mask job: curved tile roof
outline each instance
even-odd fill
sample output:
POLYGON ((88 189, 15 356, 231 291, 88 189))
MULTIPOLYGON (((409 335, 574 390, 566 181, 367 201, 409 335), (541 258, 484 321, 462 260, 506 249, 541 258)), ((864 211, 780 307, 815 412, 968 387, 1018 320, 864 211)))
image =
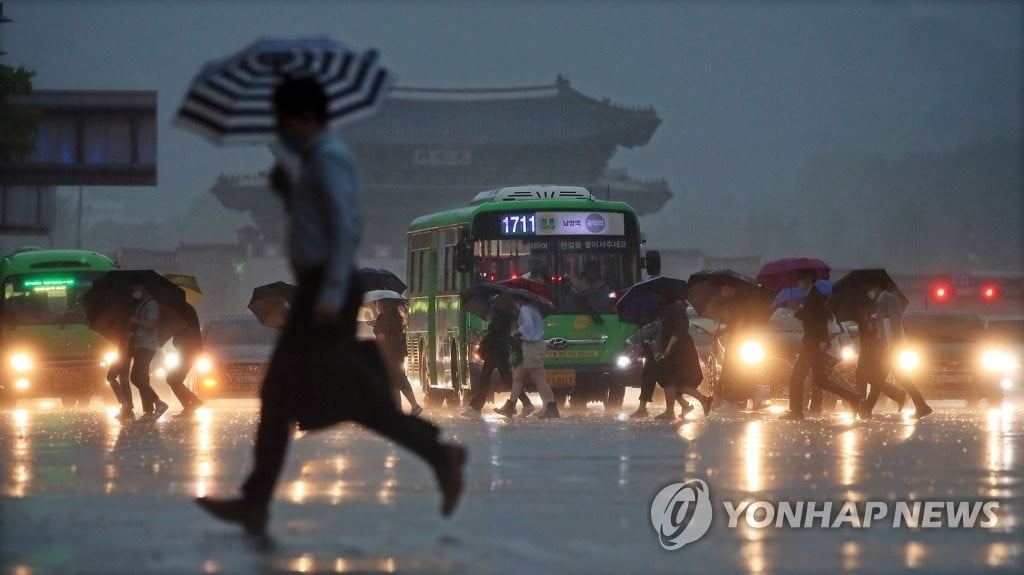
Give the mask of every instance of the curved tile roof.
POLYGON ((591 98, 575 90, 560 76, 554 85, 498 90, 394 89, 381 111, 374 117, 344 130, 345 138, 355 146, 364 145, 507 145, 567 142, 596 139, 627 147, 642 146, 649 141, 661 121, 653 108, 630 108, 591 98))

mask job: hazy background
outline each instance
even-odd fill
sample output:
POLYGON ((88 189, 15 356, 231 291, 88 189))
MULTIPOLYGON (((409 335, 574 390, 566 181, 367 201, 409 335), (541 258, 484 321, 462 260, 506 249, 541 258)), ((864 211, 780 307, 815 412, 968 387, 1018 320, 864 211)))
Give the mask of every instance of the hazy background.
POLYGON ((267 167, 270 155, 261 149, 217 148, 169 124, 192 76, 205 61, 231 53, 262 35, 326 34, 359 47, 377 47, 404 87, 510 87, 551 83, 560 72, 582 93, 628 105, 653 105, 664 122, 648 146, 619 152, 611 162, 639 178, 666 177, 676 197, 643 223, 651 243, 659 247, 699 248, 712 255, 809 255, 829 258, 835 267, 880 264, 914 270, 1024 269, 1021 160, 1022 38, 1024 20, 1021 2, 610 2, 200 1, 152 2, 6 0, 5 13, 16 21, 2 27, 5 64, 36 69, 36 89, 156 89, 159 93, 159 186, 155 188, 87 188, 87 239, 100 247, 112 241, 170 249, 180 241, 230 241, 245 218, 221 209, 206 192, 218 174, 255 172, 267 167))

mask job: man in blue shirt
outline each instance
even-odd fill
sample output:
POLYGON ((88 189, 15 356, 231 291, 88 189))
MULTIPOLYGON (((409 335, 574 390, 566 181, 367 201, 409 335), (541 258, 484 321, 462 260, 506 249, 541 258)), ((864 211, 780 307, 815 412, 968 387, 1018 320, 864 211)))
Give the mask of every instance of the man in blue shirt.
MULTIPOLYGON (((303 168, 297 182, 282 191, 287 205, 289 254, 298 284, 289 317, 276 347, 261 390, 261 410, 256 439, 254 468, 242 488, 241 499, 198 498, 197 504, 220 519, 241 524, 249 533, 260 534, 265 530, 270 503, 297 415, 296 390, 320 390, 339 385, 353 401, 337 408, 343 416, 384 435, 419 455, 432 467, 442 493, 442 514, 452 514, 461 494, 465 450, 459 446, 440 442, 438 428, 422 419, 401 413, 388 391, 386 371, 371 369, 354 354, 344 353, 354 348, 356 317, 363 293, 354 276, 356 251, 360 237, 360 185, 355 159, 341 140, 327 131, 327 99, 321 86, 312 78, 286 79, 275 89, 274 100, 278 133, 283 145, 300 156, 303 168), (340 350, 347 365, 341 370, 324 369, 333 358, 329 352, 340 350)), ((280 182, 280 172, 275 170, 276 182, 280 182)))

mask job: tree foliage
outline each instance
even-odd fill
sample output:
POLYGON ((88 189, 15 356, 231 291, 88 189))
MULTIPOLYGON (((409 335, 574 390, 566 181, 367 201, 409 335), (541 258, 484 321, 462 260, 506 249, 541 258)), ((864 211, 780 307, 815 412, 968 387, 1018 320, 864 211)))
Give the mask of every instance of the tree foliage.
POLYGON ((11 102, 11 96, 31 93, 32 89, 32 79, 36 73, 23 67, 14 68, 0 64, 0 163, 21 161, 34 152, 36 128, 39 115, 38 111, 14 107, 11 102))

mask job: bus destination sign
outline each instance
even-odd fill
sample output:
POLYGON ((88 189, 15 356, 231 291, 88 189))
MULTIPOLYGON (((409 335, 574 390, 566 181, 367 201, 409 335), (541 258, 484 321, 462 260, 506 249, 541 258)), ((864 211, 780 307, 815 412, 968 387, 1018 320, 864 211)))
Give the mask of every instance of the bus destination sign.
POLYGON ((624 214, 609 212, 536 212, 534 213, 516 213, 502 214, 500 218, 500 230, 502 236, 620 236, 625 234, 624 214))

